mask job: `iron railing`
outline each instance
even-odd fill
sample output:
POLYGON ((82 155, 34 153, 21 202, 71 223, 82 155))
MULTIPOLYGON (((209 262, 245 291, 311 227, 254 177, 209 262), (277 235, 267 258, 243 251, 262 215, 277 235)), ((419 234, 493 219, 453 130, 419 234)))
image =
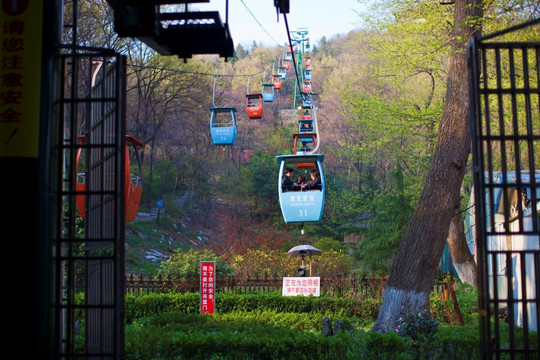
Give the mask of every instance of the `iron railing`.
POLYGON ((477 257, 481 277, 480 290, 482 359, 540 359, 539 307, 540 303, 540 228, 539 224, 540 194, 540 42, 525 42, 507 41, 508 38, 516 39, 520 31, 534 26, 537 31, 540 18, 526 24, 473 40, 468 49, 471 85, 471 118, 473 130, 473 155, 476 241, 477 257))

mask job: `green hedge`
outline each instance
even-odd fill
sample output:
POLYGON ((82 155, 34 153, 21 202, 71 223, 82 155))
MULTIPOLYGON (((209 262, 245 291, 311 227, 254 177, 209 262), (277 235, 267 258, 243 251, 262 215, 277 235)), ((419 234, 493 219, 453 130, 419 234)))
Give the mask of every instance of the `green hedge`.
MULTIPOLYGON (((315 312, 324 314, 329 313, 341 313, 345 316, 357 317, 367 320, 375 320, 380 306, 381 299, 367 299, 361 302, 352 298, 310 297, 299 296, 295 297, 285 297, 278 293, 242 294, 218 293, 216 297, 216 313, 223 314, 238 311, 271 310, 282 312, 309 313, 315 312)), ((146 294, 142 295, 132 294, 126 295, 125 308, 127 324, 140 317, 175 311, 185 314, 199 314, 199 293, 166 293, 164 294, 146 294)))
POLYGON ((320 359, 389 359, 402 360, 425 359, 451 359, 478 358, 479 337, 477 329, 447 327, 442 327, 430 341, 418 341, 414 343, 409 339, 404 339, 394 332, 383 334, 362 331, 349 324, 347 331, 336 336, 325 336, 320 333, 321 316, 317 314, 278 313, 274 311, 256 311, 212 315, 184 314, 177 312, 164 313, 136 320, 126 327, 126 360, 175 359, 320 359))

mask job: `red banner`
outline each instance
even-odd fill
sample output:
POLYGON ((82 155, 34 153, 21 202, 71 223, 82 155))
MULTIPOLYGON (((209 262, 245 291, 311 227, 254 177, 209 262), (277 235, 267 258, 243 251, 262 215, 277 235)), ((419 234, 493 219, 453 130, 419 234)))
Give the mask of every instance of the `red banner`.
POLYGON ((214 293, 215 285, 215 261, 201 261, 200 292, 200 304, 201 314, 214 314, 215 308, 215 291, 214 293))

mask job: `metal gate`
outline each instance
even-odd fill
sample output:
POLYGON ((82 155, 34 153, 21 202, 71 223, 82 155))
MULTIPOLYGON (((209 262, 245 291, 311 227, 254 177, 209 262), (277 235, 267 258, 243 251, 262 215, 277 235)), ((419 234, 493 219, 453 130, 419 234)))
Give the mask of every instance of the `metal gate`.
POLYGON ((471 112, 473 131, 474 192, 475 202, 477 253, 481 284, 480 293, 482 353, 482 359, 540 359, 540 308, 540 224, 540 42, 509 42, 504 39, 515 38, 518 32, 534 26, 537 30, 540 18, 529 23, 473 40, 469 47, 469 57, 471 85, 471 112))
POLYGON ((63 121, 61 153, 63 157, 61 173, 61 212, 58 217, 61 221, 56 250, 58 294, 59 352, 61 359, 122 359, 124 355, 124 330, 123 308, 125 287, 124 282, 124 190, 125 102, 125 58, 109 50, 75 47, 65 47, 61 64, 64 76, 64 86, 59 103, 63 121))

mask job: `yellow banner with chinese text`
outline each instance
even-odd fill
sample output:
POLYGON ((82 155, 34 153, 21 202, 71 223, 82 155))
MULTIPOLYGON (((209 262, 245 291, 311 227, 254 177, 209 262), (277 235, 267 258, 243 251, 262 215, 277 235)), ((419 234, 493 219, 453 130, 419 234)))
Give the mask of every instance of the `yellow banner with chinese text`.
POLYGON ((43 2, 26 0, 0 0, 1 7, 0 12, 0 157, 24 157, 37 158, 39 151, 40 103, 41 86, 43 2))

